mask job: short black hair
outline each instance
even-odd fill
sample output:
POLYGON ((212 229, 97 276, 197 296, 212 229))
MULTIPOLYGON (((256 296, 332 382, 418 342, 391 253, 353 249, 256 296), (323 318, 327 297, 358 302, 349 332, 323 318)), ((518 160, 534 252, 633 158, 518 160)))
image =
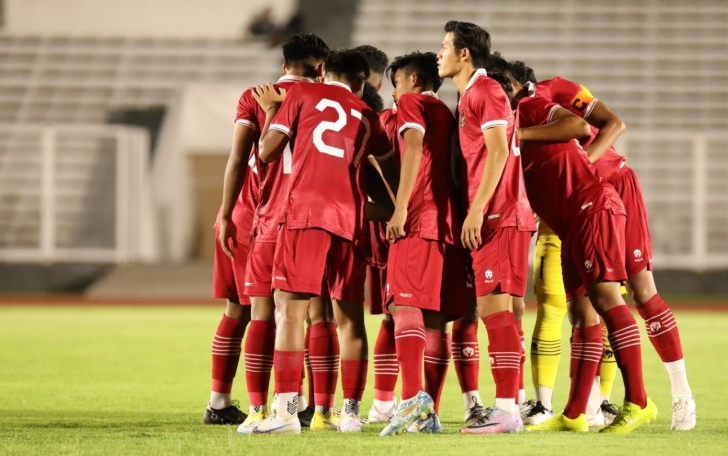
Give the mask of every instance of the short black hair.
POLYGON ((502 73, 493 72, 495 73, 489 73, 488 76, 492 79, 498 82, 506 94, 509 101, 511 100, 513 89, 512 83, 508 77, 502 73))
POLYGON ((371 73, 372 72, 383 74, 388 64, 389 60, 388 56, 382 50, 370 45, 360 45, 352 49, 363 55, 369 65, 371 73))
POLYGON ((369 82, 365 82, 364 87, 363 94, 361 98, 365 103, 377 113, 381 112, 384 108, 384 102, 382 98, 379 94, 375 87, 370 84, 369 82))
POLYGON ((282 47, 285 65, 289 65, 293 63, 305 63, 310 59, 318 61, 324 61, 330 49, 321 38, 312 33, 301 33, 290 36, 282 47))
POLYGON ((363 75, 364 79, 368 78, 370 74, 369 66, 366 60, 362 54, 356 51, 349 49, 339 49, 330 51, 325 61, 325 71, 338 74, 352 80, 356 79, 363 75))
POLYGON ((438 72, 437 55, 431 52, 420 53, 418 50, 404 55, 396 57, 387 69, 387 74, 394 86, 395 84, 395 75, 398 70, 402 70, 408 75, 415 73, 422 79, 425 86, 432 87, 433 91, 437 92, 443 83, 443 79, 439 76, 438 72))
POLYGON ((467 48, 471 55, 474 68, 483 68, 490 55, 490 50, 491 42, 489 33, 484 29, 472 23, 452 20, 447 22, 444 28, 445 32, 453 34, 453 43, 456 50, 467 48))
POLYGON ((509 63, 510 67, 511 76, 517 81, 524 86, 528 82, 534 83, 534 84, 538 82, 533 69, 521 61, 514 61, 509 63))
POLYGON ((511 65, 498 51, 491 53, 486 63, 485 68, 489 74, 492 73, 499 73, 503 74, 507 76, 511 76, 511 65))

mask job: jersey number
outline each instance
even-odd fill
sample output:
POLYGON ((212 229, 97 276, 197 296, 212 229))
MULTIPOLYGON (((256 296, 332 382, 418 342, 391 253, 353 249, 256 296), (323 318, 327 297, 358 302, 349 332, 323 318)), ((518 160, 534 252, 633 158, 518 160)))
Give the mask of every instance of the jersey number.
MULTIPOLYGON (((313 143, 319 152, 340 158, 344 158, 345 152, 343 149, 326 144, 323 139, 324 133, 328 131, 339 132, 347 125, 348 119, 346 112, 339 102, 325 98, 320 100, 316 107, 318 111, 322 112, 329 108, 335 110, 338 116, 335 122, 327 121, 321 121, 313 131, 313 143)), ((364 140, 362 142, 362 146, 354 159, 354 165, 357 166, 362 155, 370 132, 369 123, 365 117, 363 117, 361 112, 351 109, 351 115, 361 121, 365 126, 366 131, 364 140)))

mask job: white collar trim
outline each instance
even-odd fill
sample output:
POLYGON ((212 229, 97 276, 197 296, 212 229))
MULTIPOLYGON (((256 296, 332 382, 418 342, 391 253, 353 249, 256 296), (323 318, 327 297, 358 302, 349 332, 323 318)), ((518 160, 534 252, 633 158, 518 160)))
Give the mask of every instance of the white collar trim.
POLYGON ((463 94, 473 85, 477 78, 481 76, 487 76, 487 72, 484 68, 480 68, 475 71, 475 72, 471 78, 466 86, 464 92, 463 90, 463 94))
POLYGON ((348 91, 352 92, 351 88, 347 85, 343 83, 336 81, 326 81, 325 84, 329 85, 333 85, 342 87, 348 90, 348 91))
POLYGON ((278 79, 278 83, 290 81, 301 82, 314 82, 313 79, 307 78, 307 77, 292 75, 283 75, 278 79))

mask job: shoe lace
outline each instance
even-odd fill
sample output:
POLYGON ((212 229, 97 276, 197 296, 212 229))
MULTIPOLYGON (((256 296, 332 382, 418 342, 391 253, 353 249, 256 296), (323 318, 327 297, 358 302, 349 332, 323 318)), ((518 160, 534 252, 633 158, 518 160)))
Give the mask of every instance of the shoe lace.
POLYGON ((468 410, 470 416, 476 416, 481 417, 487 414, 487 410, 483 407, 483 405, 477 402, 468 410))
POLYGON ((673 413, 673 419, 678 422, 686 421, 685 420, 688 414, 688 406, 687 401, 679 400, 674 403, 672 407, 673 413))
POLYGON ((636 409, 623 406, 619 407, 614 407, 617 409, 617 413, 612 425, 622 425, 627 423, 633 414, 637 411, 636 409))
POLYGON ((235 407, 233 408, 240 410, 240 404, 239 400, 232 400, 231 405, 231 407, 235 407))
POLYGON ((541 403, 539 400, 532 408, 531 408, 527 415, 528 417, 532 417, 540 414, 545 413, 548 411, 541 403))
POLYGON ((619 411, 618 407, 613 404, 612 404, 605 400, 600 406, 601 411, 612 415, 616 415, 620 412, 619 411))

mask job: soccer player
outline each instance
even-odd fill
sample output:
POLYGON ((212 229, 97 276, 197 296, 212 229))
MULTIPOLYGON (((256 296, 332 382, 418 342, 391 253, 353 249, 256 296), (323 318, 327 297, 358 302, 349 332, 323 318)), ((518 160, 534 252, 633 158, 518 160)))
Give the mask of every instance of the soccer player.
POLYGON ((644 320, 649 339, 663 362, 670 378, 673 410, 671 426, 672 430, 690 430, 696 426, 695 403, 688 380, 678 327, 674 316, 657 292, 652 271, 652 247, 642 191, 637 177, 633 170, 625 164, 625 158, 616 153, 613 143, 625 128, 618 116, 602 101, 595 98, 587 88, 574 82, 559 77, 533 84, 514 84, 515 100, 531 95, 548 99, 585 119, 592 126, 592 133, 582 144, 590 160, 603 178, 613 185, 623 202, 627 213, 627 222, 625 232, 625 244, 628 276, 627 285, 638 312, 644 320))
POLYGON ((445 26, 445 36, 438 54, 439 75, 452 79, 461 97, 458 106, 459 137, 462 154, 462 184, 466 191, 467 216, 464 221, 461 237, 462 244, 471 250, 476 289, 478 317, 484 322, 489 338, 489 360, 496 387, 495 404, 479 419, 460 431, 464 433, 486 434, 521 431, 523 427, 517 402, 518 398, 521 345, 511 305, 512 296, 521 297, 525 294, 528 252, 531 234, 535 229, 533 215, 525 194, 520 158, 513 147, 513 117, 507 97, 498 83, 487 76, 484 67, 490 51, 490 36, 486 30, 468 22, 450 21, 445 26))
MULTIPOLYGON (((524 402, 525 396, 519 399, 524 424, 538 424, 553 416, 552 405, 552 398, 561 352, 561 329, 567 306, 566 294, 563 283, 561 267, 561 240, 542 220, 539 224, 534 255, 534 288, 537 300, 537 316, 531 343, 531 360, 532 378, 536 393, 536 401, 524 402)), ((608 402, 617 368, 606 334, 606 326, 603 326, 605 333, 605 348, 599 374, 595 380, 595 386, 587 408, 587 420, 591 427, 601 427, 612 422, 617 413, 615 406, 608 402), (598 397, 601 389, 602 397, 598 397)), ((506 75, 510 81, 515 79, 536 83, 535 76, 529 67, 509 64, 498 52, 493 52, 486 65, 487 71, 506 75)), ((525 308, 522 303, 514 303, 514 313, 519 324, 525 308)), ((512 103, 512 109, 516 108, 517 103, 512 103)), ((523 370, 519 380, 523 381, 523 370)))
POLYGON ((394 321, 396 354, 402 378, 402 399, 389 425, 381 431, 382 436, 404 432, 417 422, 416 432, 442 432, 442 427, 436 414, 449 359, 449 341, 443 329, 447 323, 441 315, 446 309, 441 309, 445 253, 456 242, 461 226, 457 196, 450 167, 452 140, 456 130, 455 121, 449 108, 435 96, 443 81, 438 75, 436 54, 414 52, 396 58, 389 68, 394 88, 394 99, 398 107, 397 114, 398 135, 402 142, 402 163, 394 213, 387 226, 387 240, 393 244, 389 248, 386 303, 394 321), (435 322, 435 331, 425 329, 425 315, 435 322), (423 388, 423 365, 425 369, 427 392, 423 388))
MULTIPOLYGON (((270 374, 273 363, 273 347, 275 331, 274 305, 271 288, 273 255, 278 228, 279 214, 291 169, 291 149, 285 149, 282 160, 267 164, 261 162, 257 154, 250 158, 254 168, 263 178, 259 186, 258 203, 255 211, 248 257, 233 257, 234 261, 247 262, 245 281, 245 292, 250 298, 252 319, 245 345, 246 378, 250 404, 248 417, 237 430, 241 433, 253 433, 254 429, 267 415, 267 405, 270 374)), ((274 86, 285 91, 298 82, 313 82, 323 77, 323 63, 329 48, 318 36, 311 34, 298 34, 292 36, 283 46, 284 74, 274 86)), ((319 400, 330 407, 334 395, 338 371, 338 360, 329 354, 338 350, 338 346, 332 347, 332 341, 336 341, 336 329, 334 324, 322 318, 315 318, 310 330, 314 335, 309 349, 319 365, 316 374, 318 380, 314 385, 319 391, 319 400)), ((244 95, 241 103, 255 116, 248 125, 258 133, 262 130, 266 115, 254 98, 253 90, 249 89, 244 95)), ((317 299, 311 306, 317 310, 316 314, 324 314, 322 299, 317 299)), ((304 397, 299 402, 299 413, 303 413, 306 408, 304 397)), ((302 419, 302 425, 309 424, 308 420, 302 419)))
POLYGON ((623 204, 613 187, 602 180, 579 144, 571 140, 591 134, 587 123, 567 110, 543 98, 525 98, 518 105, 516 120, 528 196, 534 209, 562 240, 562 268, 570 318, 574 327, 571 344, 570 393, 564 412, 536 425, 527 426, 528 430, 574 431, 586 432, 589 428, 585 413, 590 393, 603 351, 603 334, 599 317, 603 318, 608 328, 612 346, 625 384, 625 402, 613 423, 600 431, 607 433, 627 433, 657 417, 657 408, 645 393, 642 375, 641 348, 638 326, 620 294, 620 284, 627 276, 624 258, 624 230, 626 214, 623 204))
MULTIPOLYGON (((301 425, 295 416, 303 357, 304 341, 302 329, 310 298, 328 291, 334 302, 335 319, 341 331, 341 358, 344 400, 339 429, 344 432, 362 432, 359 408, 366 377, 367 349, 363 310, 363 292, 365 272, 365 258, 362 250, 365 200, 364 190, 365 168, 360 163, 372 154, 384 160, 392 155, 389 144, 376 115, 359 97, 370 70, 361 54, 347 50, 331 52, 325 62, 325 84, 299 84, 293 86, 279 107, 280 95, 270 86, 259 86, 256 97, 267 115, 260 146, 260 157, 265 163, 278 159, 290 141, 294 143, 291 175, 275 252, 273 282, 277 326, 274 355, 276 400, 275 412, 256 427, 256 433, 299 433, 301 425)), ((382 161, 384 176, 392 176, 388 161, 382 161)))

